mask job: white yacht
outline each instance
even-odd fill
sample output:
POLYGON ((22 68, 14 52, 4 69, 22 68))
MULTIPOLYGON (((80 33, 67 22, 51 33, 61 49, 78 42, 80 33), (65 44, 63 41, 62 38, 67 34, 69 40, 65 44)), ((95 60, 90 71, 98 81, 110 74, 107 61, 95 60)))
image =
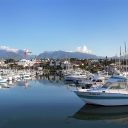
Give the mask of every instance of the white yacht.
POLYGON ((109 106, 124 105, 128 105, 128 83, 126 82, 108 82, 102 86, 96 88, 84 89, 80 89, 74 92, 81 98, 81 99, 85 101, 85 103, 98 105, 109 106))
POLYGON ((71 74, 64 76, 64 80, 69 81, 74 81, 74 82, 78 80, 85 79, 87 78, 87 76, 86 72, 79 71, 75 71, 77 72, 74 72, 71 74))
POLYGON ((26 80, 30 80, 31 78, 30 74, 29 73, 27 74, 23 74, 23 79, 26 80))
POLYGON ((0 76, 0 83, 7 83, 7 79, 3 78, 0 76))

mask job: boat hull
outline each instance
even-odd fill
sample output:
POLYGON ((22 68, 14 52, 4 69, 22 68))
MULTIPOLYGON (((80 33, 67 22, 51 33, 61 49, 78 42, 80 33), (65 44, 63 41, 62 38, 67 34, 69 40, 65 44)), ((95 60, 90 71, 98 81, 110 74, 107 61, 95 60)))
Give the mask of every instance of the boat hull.
POLYGON ((0 83, 6 83, 8 81, 5 79, 1 80, 0 79, 0 83))
POLYGON ((113 106, 124 105, 128 105, 128 95, 124 94, 112 94, 104 93, 88 92, 81 92, 77 91, 75 92, 85 103, 90 104, 100 105, 107 106, 113 106))

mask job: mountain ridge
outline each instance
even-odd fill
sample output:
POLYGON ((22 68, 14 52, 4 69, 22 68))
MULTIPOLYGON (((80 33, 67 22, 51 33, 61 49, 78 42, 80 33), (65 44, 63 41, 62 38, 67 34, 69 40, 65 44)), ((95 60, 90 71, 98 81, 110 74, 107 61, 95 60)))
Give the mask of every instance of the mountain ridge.
POLYGON ((60 51, 48 51, 50 52, 46 51, 44 52, 39 54, 39 55, 36 57, 40 59, 43 58, 50 58, 57 59, 72 58, 87 59, 97 59, 98 57, 98 56, 91 54, 87 53, 75 52, 69 52, 58 50, 60 51))
POLYGON ((10 48, 6 46, 0 46, 0 59, 17 59, 15 60, 24 59, 29 59, 36 58, 40 59, 47 58, 58 59, 71 58, 86 59, 94 59, 105 58, 103 57, 97 56, 93 54, 89 53, 77 52, 79 51, 70 52, 61 50, 55 51, 45 51, 41 53, 38 55, 26 55, 27 53, 25 55, 25 50, 16 49, 14 48, 10 48))

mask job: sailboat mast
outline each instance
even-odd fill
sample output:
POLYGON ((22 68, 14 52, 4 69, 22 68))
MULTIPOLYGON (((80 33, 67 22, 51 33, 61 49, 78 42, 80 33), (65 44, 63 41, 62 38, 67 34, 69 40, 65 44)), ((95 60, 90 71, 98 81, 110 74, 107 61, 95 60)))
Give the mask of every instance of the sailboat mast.
POLYGON ((121 45, 120 47, 120 52, 119 63, 119 69, 121 72, 121 45))
POLYGON ((125 54, 126 66, 126 74, 127 72, 127 53, 126 42, 124 42, 125 48, 125 54))

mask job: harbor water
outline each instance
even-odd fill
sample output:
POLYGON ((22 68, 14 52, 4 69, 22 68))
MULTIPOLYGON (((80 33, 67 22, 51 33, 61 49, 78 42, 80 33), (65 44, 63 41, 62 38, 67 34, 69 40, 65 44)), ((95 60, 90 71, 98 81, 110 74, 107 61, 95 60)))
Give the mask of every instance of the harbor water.
POLYGON ((75 85, 70 84, 66 84, 60 79, 53 77, 51 78, 44 78, 26 81, 21 81, 14 83, 8 84, 8 86, 3 84, 0 85, 1 89, 0 90, 0 128, 56 128, 103 128, 128 128, 128 106, 116 107, 106 107, 86 105, 86 104, 72 91, 76 89, 75 85))

